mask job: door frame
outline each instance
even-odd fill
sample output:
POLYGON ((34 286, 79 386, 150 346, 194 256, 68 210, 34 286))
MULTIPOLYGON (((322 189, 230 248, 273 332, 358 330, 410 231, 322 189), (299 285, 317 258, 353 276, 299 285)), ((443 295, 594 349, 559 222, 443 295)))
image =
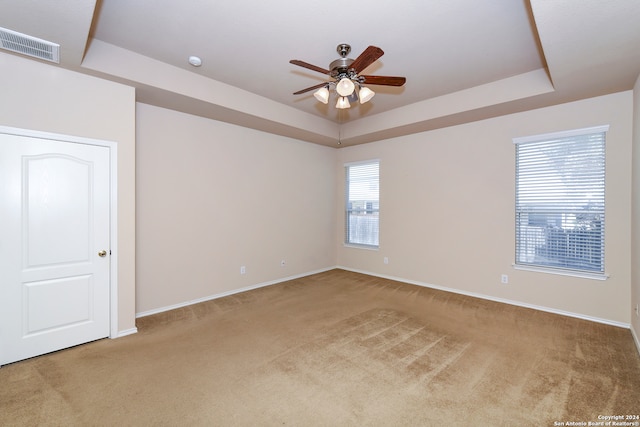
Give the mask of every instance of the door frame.
POLYGON ((83 137, 60 134, 5 126, 0 126, 0 133, 11 135, 44 139, 68 143, 91 145, 106 147, 109 149, 110 195, 110 210, 109 214, 110 220, 110 228, 109 233, 111 254, 110 259, 109 284, 109 293, 110 297, 109 306, 109 338, 115 338, 119 337, 118 328, 118 240, 117 202, 118 200, 117 193, 118 185, 117 174, 117 142, 83 137))

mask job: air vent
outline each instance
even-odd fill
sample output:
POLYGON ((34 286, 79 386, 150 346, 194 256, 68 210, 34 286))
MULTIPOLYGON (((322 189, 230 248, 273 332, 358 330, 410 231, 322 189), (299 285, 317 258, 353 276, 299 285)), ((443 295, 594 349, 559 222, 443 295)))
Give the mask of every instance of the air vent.
POLYGON ((40 39, 0 27, 0 47, 7 50, 14 52, 49 61, 59 63, 59 51, 60 45, 55 43, 40 39))

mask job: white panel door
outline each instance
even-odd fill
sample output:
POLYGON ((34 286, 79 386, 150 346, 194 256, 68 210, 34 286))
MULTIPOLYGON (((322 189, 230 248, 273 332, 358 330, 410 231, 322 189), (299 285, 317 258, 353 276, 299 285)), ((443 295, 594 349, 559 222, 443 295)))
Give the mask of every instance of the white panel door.
POLYGON ((51 140, 38 137, 0 134, 0 365, 43 354, 109 336, 110 260, 109 236, 110 230, 110 171, 108 147, 51 140))

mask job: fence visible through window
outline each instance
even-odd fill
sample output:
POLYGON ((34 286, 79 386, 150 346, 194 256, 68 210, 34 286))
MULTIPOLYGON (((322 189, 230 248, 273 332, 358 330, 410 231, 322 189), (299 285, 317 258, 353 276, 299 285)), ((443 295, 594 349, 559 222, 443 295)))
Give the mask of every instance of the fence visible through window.
POLYGON ((580 214, 547 214, 547 218, 564 217, 563 225, 542 224, 538 221, 529 221, 530 216, 542 217, 542 213, 519 213, 516 220, 518 224, 518 232, 517 241, 519 246, 517 263, 521 264, 542 265, 552 267, 598 272, 602 271, 604 253, 602 224, 604 218, 599 216, 593 218, 587 221, 577 221, 566 217, 580 218, 580 214))
POLYGON ((347 215, 348 227, 348 242, 354 244, 358 244, 375 246, 378 245, 379 239, 379 213, 372 208, 361 210, 358 209, 349 211, 347 215))

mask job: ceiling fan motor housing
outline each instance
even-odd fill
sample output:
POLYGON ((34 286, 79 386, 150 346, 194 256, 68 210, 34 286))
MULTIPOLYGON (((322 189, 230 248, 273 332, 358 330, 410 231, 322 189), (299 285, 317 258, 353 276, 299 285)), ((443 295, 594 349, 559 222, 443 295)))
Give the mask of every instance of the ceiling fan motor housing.
POLYGON ((349 58, 345 57, 338 59, 331 62, 330 67, 331 72, 330 75, 335 78, 340 75, 348 74, 349 69, 354 60, 349 58))

